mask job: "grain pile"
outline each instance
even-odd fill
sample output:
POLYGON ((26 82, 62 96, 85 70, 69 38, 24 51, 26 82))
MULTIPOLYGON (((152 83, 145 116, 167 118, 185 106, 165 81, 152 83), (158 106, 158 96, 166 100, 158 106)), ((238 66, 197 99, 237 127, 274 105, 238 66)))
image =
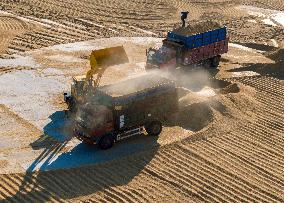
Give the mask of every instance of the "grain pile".
POLYGON ((197 34, 206 32, 207 31, 216 29, 222 27, 218 22, 210 21, 200 21, 196 22, 190 22, 190 24, 188 26, 184 27, 180 27, 173 30, 174 33, 179 34, 185 36, 189 36, 197 34))

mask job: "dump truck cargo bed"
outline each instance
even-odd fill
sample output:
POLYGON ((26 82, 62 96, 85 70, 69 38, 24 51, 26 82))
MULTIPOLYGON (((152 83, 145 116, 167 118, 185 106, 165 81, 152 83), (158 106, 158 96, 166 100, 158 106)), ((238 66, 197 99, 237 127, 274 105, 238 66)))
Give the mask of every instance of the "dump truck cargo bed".
POLYGON ((196 23, 192 23, 185 27, 180 27, 173 30, 172 32, 179 35, 186 36, 191 36, 196 34, 203 33, 209 31, 218 29, 222 27, 219 23, 212 21, 200 21, 196 23))
POLYGON ((112 98, 114 104, 126 104, 135 100, 140 100, 166 91, 175 89, 175 85, 174 81, 168 79, 154 74, 148 74, 146 75, 130 79, 117 83, 110 85, 102 86, 98 88, 98 92, 107 96, 111 98, 112 98))
POLYGON ((167 39, 169 41, 177 42, 184 46, 184 48, 188 49, 192 49, 222 41, 226 40, 227 36, 227 28, 224 26, 218 25, 220 24, 213 22, 208 21, 204 22, 200 22, 199 24, 190 25, 186 27, 182 27, 172 30, 174 31, 168 32, 167 39))

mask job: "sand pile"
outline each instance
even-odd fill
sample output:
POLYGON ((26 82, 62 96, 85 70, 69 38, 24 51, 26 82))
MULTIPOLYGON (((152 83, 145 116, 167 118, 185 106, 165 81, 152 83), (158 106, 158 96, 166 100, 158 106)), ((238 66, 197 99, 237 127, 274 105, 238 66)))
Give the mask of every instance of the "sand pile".
POLYGON ((200 103, 195 103, 188 106, 182 109, 179 114, 178 117, 177 121, 180 126, 186 129, 190 129, 194 131, 198 131, 202 129, 208 125, 209 123, 213 121, 213 117, 214 117, 212 109, 210 107, 207 102, 202 102, 200 103))
POLYGON ((274 63, 270 63, 266 64, 260 63, 252 65, 248 67, 246 67, 246 70, 257 72, 259 74, 263 75, 267 75, 272 76, 276 78, 283 79, 284 77, 284 49, 282 48, 281 48, 274 51, 268 52, 264 55, 268 58, 274 61, 274 63))
POLYGON ((240 92, 240 88, 241 88, 239 84, 235 83, 231 84, 221 89, 220 92, 222 94, 232 93, 236 93, 240 92))
MULTIPOLYGON (((202 95, 197 92, 188 91, 181 89, 180 91, 179 108, 179 112, 176 118, 176 125, 189 130, 194 131, 198 131, 205 130, 214 123, 214 126, 217 122, 226 118, 243 118, 248 115, 247 119, 252 119, 251 114, 261 105, 254 99, 255 95, 255 89, 250 87, 244 86, 237 82, 235 82, 217 91, 222 94, 215 93, 217 94, 209 97, 202 95)), ((221 127, 225 129, 229 129, 230 125, 222 123, 221 127)))
POLYGON ((284 50, 282 47, 281 49, 277 49, 276 51, 268 53, 268 55, 267 53, 268 57, 276 62, 283 61, 284 57, 283 59, 284 55, 284 50))
POLYGON ((189 105, 196 103, 198 103, 206 101, 208 99, 204 96, 198 95, 197 93, 193 92, 189 91, 191 90, 187 90, 188 91, 187 93, 185 88, 184 92, 183 92, 180 90, 178 91, 179 97, 179 105, 181 109, 182 109, 189 105), (181 94, 183 93, 183 95, 181 94))
POLYGON ((206 81, 212 86, 203 86, 203 88, 196 91, 182 87, 178 87, 179 103, 179 113, 176 118, 176 125, 177 125, 183 128, 188 129, 192 131, 199 131, 206 127, 211 123, 212 123, 214 119, 217 119, 219 112, 222 118, 227 110, 226 104, 225 106, 220 98, 220 95, 216 94, 220 91, 218 89, 223 87, 225 92, 239 92, 240 88, 236 85, 229 85, 228 87, 229 82, 224 81, 223 80, 224 84, 220 84, 222 80, 212 79, 212 81, 206 81))
POLYGON ((208 125, 209 123, 213 121, 213 117, 214 117, 213 111, 210 105, 210 101, 214 97, 208 97, 197 93, 200 93, 198 92, 193 92, 185 88, 178 88, 179 98, 179 112, 176 118, 176 125, 180 126, 180 127, 194 131, 198 131, 202 129, 208 125))
POLYGON ((275 64, 269 64, 265 66, 264 66, 258 70, 258 72, 264 74, 268 74, 275 77, 282 79, 284 78, 284 49, 282 48, 283 49, 279 49, 271 54, 268 55, 268 57, 275 61, 275 64))

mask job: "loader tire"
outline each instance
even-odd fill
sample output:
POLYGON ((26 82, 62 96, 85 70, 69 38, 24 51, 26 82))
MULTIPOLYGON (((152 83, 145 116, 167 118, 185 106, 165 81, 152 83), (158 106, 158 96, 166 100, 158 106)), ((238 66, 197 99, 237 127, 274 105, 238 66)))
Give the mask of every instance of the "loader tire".
POLYGON ((114 138, 111 134, 107 134, 102 137, 101 138, 98 143, 99 148, 103 150, 104 150, 108 149, 112 147, 114 143, 114 138))
POLYGON ((152 121, 152 122, 146 125, 145 128, 145 129, 148 134, 148 135, 153 136, 157 136, 161 133, 162 129, 162 125, 161 122, 157 121, 152 121))

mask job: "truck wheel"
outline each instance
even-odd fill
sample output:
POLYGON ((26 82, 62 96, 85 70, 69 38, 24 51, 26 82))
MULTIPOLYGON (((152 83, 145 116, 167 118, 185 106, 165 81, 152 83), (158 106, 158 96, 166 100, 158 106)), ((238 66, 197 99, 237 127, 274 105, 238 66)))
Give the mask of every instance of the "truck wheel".
POLYGON ((213 57, 211 60, 211 67, 213 68, 217 68, 219 65, 220 60, 221 56, 220 55, 213 57))
POLYGON ((108 135, 105 135, 100 139, 98 144, 100 149, 104 150, 108 149, 112 147, 114 143, 114 139, 112 135, 110 134, 106 134, 108 135))
POLYGON ((162 126, 160 122, 158 121, 154 121, 145 126, 145 129, 148 134, 152 136, 157 136, 161 133, 162 129, 162 126))

